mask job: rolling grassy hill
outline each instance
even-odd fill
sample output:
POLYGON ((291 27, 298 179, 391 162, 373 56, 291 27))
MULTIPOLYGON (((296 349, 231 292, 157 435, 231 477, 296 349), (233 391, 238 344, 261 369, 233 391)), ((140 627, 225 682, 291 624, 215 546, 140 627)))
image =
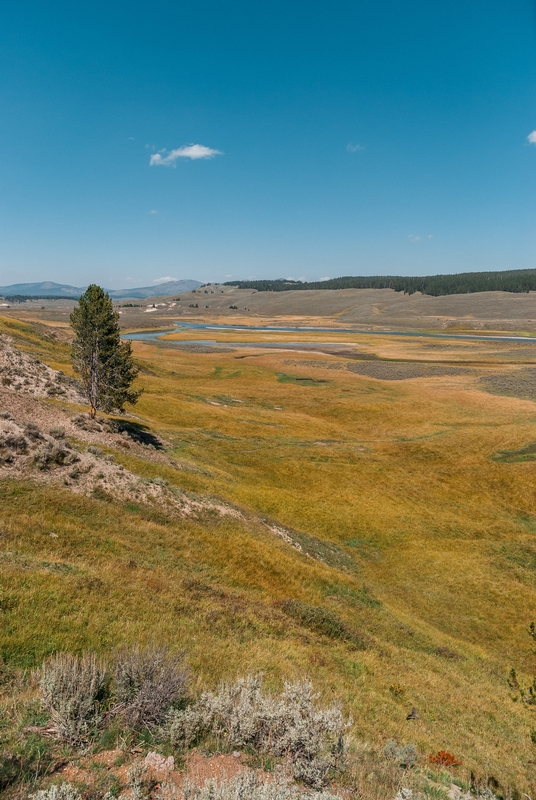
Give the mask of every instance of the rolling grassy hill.
MULTIPOLYGON (((54 650, 110 652, 123 643, 160 641, 187 651, 197 687, 212 687, 217 680, 262 670, 274 688, 285 678, 309 676, 325 698, 339 697, 352 718, 356 754, 372 748, 378 761, 388 739, 416 744, 425 771, 428 754, 447 749, 463 761, 458 775, 484 781, 493 776, 498 795, 534 791, 534 712, 507 685, 512 666, 525 688, 536 671, 534 644, 529 632, 536 602, 536 474, 530 451, 520 451, 535 438, 533 401, 484 393, 474 373, 384 382, 358 374, 324 356, 306 357, 271 351, 192 352, 137 342, 133 345, 144 393, 131 419, 166 444, 161 456, 151 448, 122 447, 118 435, 105 448, 125 470, 144 479, 161 481, 201 502, 199 513, 183 517, 163 502, 120 501, 108 490, 85 495, 58 481, 13 475, 4 466, 0 483, 1 652, 6 671, 33 667, 54 650), (224 501, 236 514, 218 514, 206 499, 224 501), (414 705, 419 719, 405 720, 414 705)), ((4 318, 0 326, 21 348, 69 373, 68 343, 44 337, 34 326, 4 318)), ((23 703, 6 684, 4 728, 20 724, 23 703)), ((431 358, 425 342, 398 342, 392 358, 431 358)), ((81 411, 53 397, 38 403, 67 415, 81 411)), ((362 797, 386 797, 363 776, 362 797)), ((3 407, 15 402, 7 387, 0 394, 3 407)), ((84 450, 88 441, 72 441, 84 450)))

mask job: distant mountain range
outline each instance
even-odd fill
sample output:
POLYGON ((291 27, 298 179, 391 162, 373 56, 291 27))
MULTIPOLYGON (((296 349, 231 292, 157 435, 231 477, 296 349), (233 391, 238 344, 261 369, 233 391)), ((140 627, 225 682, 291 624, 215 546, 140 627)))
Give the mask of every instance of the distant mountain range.
MULTIPOLYGON (((38 297, 79 298, 84 291, 86 287, 78 287, 47 281, 36 283, 23 283, 0 287, 0 295, 4 297, 17 296, 38 297)), ((202 285, 198 280, 179 280, 177 281, 170 281, 147 287, 143 287, 114 290, 107 290, 112 299, 122 299, 131 298, 142 299, 155 296, 166 296, 193 290, 202 285)))

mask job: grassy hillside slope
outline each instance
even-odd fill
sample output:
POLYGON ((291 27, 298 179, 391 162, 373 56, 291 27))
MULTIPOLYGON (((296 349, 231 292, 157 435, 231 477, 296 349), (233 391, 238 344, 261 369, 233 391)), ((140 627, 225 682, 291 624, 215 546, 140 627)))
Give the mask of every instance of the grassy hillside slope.
MULTIPOLYGON (((429 753, 447 749, 463 760, 462 774, 496 778, 505 797, 510 790, 534 792, 534 713, 521 701, 514 702, 506 680, 512 666, 526 686, 536 670, 534 643, 528 632, 536 602, 536 472, 532 459, 514 454, 536 438, 534 402, 483 393, 473 374, 384 382, 332 366, 333 359, 284 353, 249 351, 198 354, 136 342, 134 348, 145 393, 134 410, 136 418, 168 443, 167 454, 180 468, 150 460, 118 447, 111 450, 124 468, 149 479, 159 478, 197 495, 222 497, 241 513, 235 519, 207 513, 183 519, 162 506, 118 502, 105 495, 79 496, 66 487, 5 477, 0 483, 1 652, 7 667, 31 667, 55 649, 110 651, 123 643, 162 641, 187 652, 198 686, 212 686, 220 678, 262 670, 273 687, 284 678, 308 675, 325 697, 339 696, 354 719, 354 738, 380 749, 388 739, 415 743, 425 763, 429 753), (405 720, 413 705, 418 709, 418 720, 405 720), (497 455, 501 450, 514 453, 509 460, 497 455)), ((43 337, 37 329, 3 319, 0 330, 56 368, 69 370, 67 343, 43 337)))

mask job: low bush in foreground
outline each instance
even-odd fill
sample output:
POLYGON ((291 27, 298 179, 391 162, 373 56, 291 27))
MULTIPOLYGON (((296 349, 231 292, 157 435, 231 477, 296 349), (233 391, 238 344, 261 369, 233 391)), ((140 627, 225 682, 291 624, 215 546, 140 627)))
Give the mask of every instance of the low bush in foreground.
MULTIPOLYGON (((61 652, 47 659, 38 672, 41 708, 32 698, 11 739, 12 752, 0 749, 0 791, 7 789, 13 797, 35 800, 110 800, 125 788, 131 800, 183 800, 335 800, 327 785, 335 780, 348 797, 375 797, 408 800, 400 791, 417 792, 416 797, 443 797, 451 784, 452 769, 462 763, 445 750, 431 756, 426 769, 418 769, 419 756, 415 745, 391 741, 381 750, 363 743, 348 750, 346 737, 349 724, 337 703, 323 706, 309 681, 286 682, 280 692, 265 690, 261 673, 221 683, 215 691, 206 691, 196 698, 188 697, 188 679, 184 656, 161 647, 142 649, 135 647, 117 652, 108 665, 91 652, 80 656, 61 652), (186 783, 181 794, 170 774, 187 759, 188 751, 197 746, 207 755, 239 750, 250 758, 242 760, 238 777, 202 785, 186 783), (28 795, 22 787, 39 786, 65 758, 82 760, 81 784, 60 783, 28 795), (119 746, 122 754, 113 764, 100 760, 100 752, 119 746), (250 769, 261 766, 273 771, 273 777, 250 769), (27 751, 17 750, 16 741, 28 743, 27 751), (148 746, 157 748, 142 759, 136 754, 146 752, 148 746), (114 772, 126 763, 128 768, 126 775, 114 772), (162 783, 160 772, 169 775, 162 783), (430 771, 430 763, 441 769, 430 771)), ((473 793, 484 791, 471 777, 473 793)))
POLYGON ((72 744, 77 744, 95 737, 106 721, 119 715, 129 727, 135 730, 155 726, 162 722, 167 711, 186 694, 187 672, 184 666, 184 654, 173 654, 164 648, 131 648, 118 652, 112 670, 94 654, 86 653, 81 657, 68 653, 59 653, 46 660, 39 671, 39 684, 43 708, 49 712, 56 736, 72 744))
POLYGON ((261 675, 245 677, 232 684, 222 683, 217 692, 205 692, 196 703, 183 710, 170 712, 163 734, 172 746, 185 748, 212 737, 218 745, 228 749, 249 747, 258 752, 288 759, 291 763, 293 776, 316 788, 323 786, 330 770, 338 766, 345 752, 344 734, 349 723, 345 721, 338 705, 320 709, 312 685, 306 681, 285 684, 281 694, 275 695, 263 691, 261 675))
POLYGON ((157 647, 144 650, 133 648, 120 651, 116 658, 113 686, 116 700, 119 704, 121 715, 129 726, 135 729, 160 724, 170 707, 185 697, 188 673, 184 666, 184 653, 172 654, 164 647, 157 647))
POLYGON ((82 800, 80 793, 72 784, 66 782, 61 784, 51 786, 51 787, 45 790, 40 790, 36 793, 30 796, 30 800, 82 800))
POLYGON ((59 653, 46 660, 41 668, 39 683, 43 707, 49 712, 58 737, 72 743, 78 743, 89 736, 100 727, 103 716, 103 707, 107 693, 107 677, 105 664, 93 653, 85 654, 80 658, 70 653, 59 653))
POLYGON ((260 778, 254 773, 245 773, 232 780, 219 783, 215 781, 209 781, 202 787, 187 783, 184 788, 184 800, 341 800, 337 796, 324 792, 305 792, 282 781, 267 781, 260 778))

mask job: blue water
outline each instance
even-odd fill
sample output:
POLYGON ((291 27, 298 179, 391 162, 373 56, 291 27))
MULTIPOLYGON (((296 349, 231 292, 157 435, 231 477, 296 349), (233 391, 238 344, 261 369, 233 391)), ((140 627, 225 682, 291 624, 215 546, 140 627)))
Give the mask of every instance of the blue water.
MULTIPOLYGON (((190 330, 232 332, 261 332, 266 333, 289 332, 303 332, 349 333, 356 335, 380 335, 417 337, 456 340, 497 341, 520 342, 526 344, 536 344, 536 337, 499 335, 460 334, 448 333, 427 333, 415 331, 385 331, 348 328, 308 327, 275 327, 235 325, 217 325, 205 323, 193 323, 179 322, 175 328, 164 331, 150 332, 143 331, 124 335, 124 339, 149 341, 158 339, 167 334, 190 330)), ((251 339, 246 342, 226 342, 213 339, 199 339, 197 340, 174 340, 174 344, 181 345, 189 344, 209 346, 236 347, 247 347, 253 345, 257 347, 288 348, 303 347, 312 348, 320 346, 325 347, 339 348, 345 346, 345 342, 267 342, 251 339)))

